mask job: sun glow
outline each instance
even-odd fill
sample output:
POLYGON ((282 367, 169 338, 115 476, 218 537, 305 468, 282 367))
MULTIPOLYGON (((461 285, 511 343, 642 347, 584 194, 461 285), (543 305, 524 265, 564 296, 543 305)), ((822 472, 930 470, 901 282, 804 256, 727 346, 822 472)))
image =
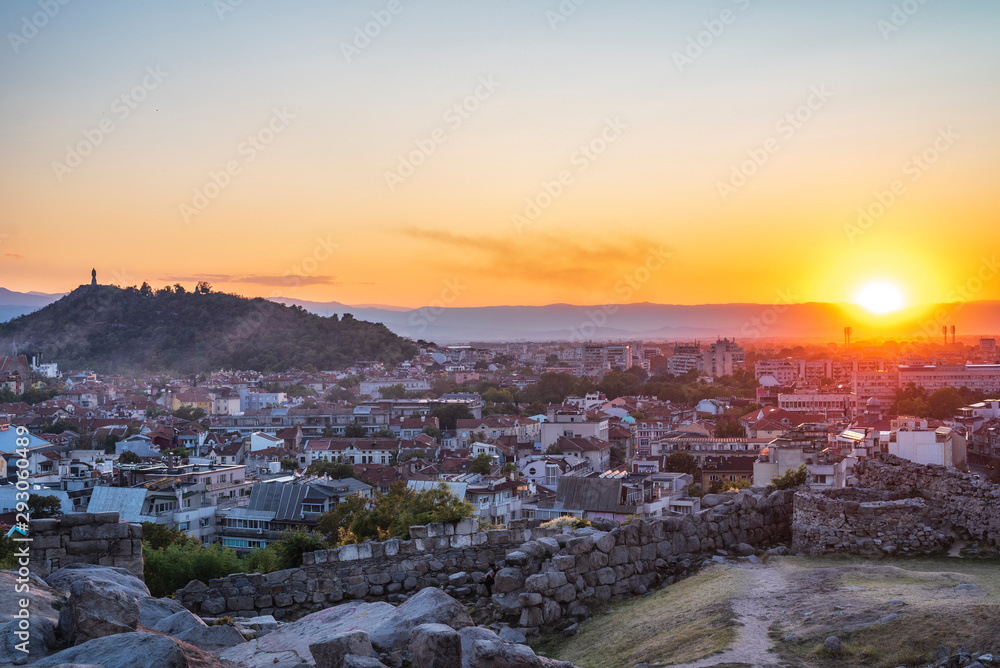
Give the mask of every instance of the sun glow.
POLYGON ((897 285, 887 281, 877 281, 868 283, 861 287, 855 295, 854 302, 874 314, 885 314, 900 310, 905 304, 903 292, 897 285))

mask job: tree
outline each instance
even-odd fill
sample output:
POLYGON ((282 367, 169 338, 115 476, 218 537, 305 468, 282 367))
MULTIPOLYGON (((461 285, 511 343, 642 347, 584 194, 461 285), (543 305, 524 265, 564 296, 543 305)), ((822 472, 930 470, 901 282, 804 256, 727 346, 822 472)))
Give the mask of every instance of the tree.
POLYGON ((748 480, 738 480, 734 481, 726 480, 718 480, 711 483, 709 487, 709 493, 717 494, 720 493, 733 490, 748 489, 752 484, 752 482, 748 480))
POLYGON ((320 461, 312 464, 307 470, 307 473, 319 476, 325 475, 335 479, 342 479, 354 477, 354 470, 351 463, 320 461))
POLYGON ((386 399, 404 399, 407 394, 405 387, 402 383, 398 383, 380 388, 378 392, 381 398, 386 399))
POLYGON ((358 530, 364 524, 371 512, 367 500, 357 495, 349 495, 332 509, 320 515, 317 521, 317 530, 325 536, 330 545, 340 544, 349 532, 355 541, 358 537, 354 530, 354 522, 358 522, 358 530))
MULTIPOLYGON (((641 386, 642 382, 634 373, 624 372, 615 372, 613 371, 606 374, 599 384, 597 389, 606 395, 610 399, 636 394, 641 386)), ((640 367, 639 372, 645 374, 640 367)))
POLYGON ((41 433, 60 434, 66 431, 71 431, 79 433, 79 428, 75 425, 64 418, 60 418, 52 423, 46 423, 42 425, 41 433))
POLYGON ((282 458, 280 461, 280 465, 282 470, 293 470, 298 469, 299 463, 296 459, 292 458, 282 458))
POLYGON ((195 293, 198 294, 203 294, 207 295, 211 292, 212 288, 211 284, 206 281, 201 281, 196 284, 195 293))
POLYGON ((29 494, 28 504, 32 519, 39 519, 55 517, 62 514, 62 504, 60 499, 53 495, 43 495, 29 494))
POLYGON ((392 429, 387 426, 383 426, 377 431, 372 434, 373 437, 378 438, 396 438, 396 433, 392 429))
POLYGON ((431 417, 437 417, 442 430, 455 430, 458 419, 471 419, 473 416, 468 407, 464 404, 456 404, 452 403, 437 407, 431 411, 431 417))
POLYGON ((804 463, 797 469, 787 469, 783 474, 772 477, 771 483, 777 490, 784 490, 793 488, 805 484, 808 479, 808 471, 804 463))
POLYGON ((140 296, 147 297, 152 296, 153 291, 148 283, 144 281, 140 287, 139 292, 140 296))
POLYGON ((6 386, 4 387, 0 387, 0 403, 14 403, 17 399, 17 395, 11 390, 6 386))
POLYGON ((170 527, 152 522, 142 522, 143 532, 143 541, 148 544, 150 548, 161 550, 170 545, 187 543, 194 539, 184 532, 174 527, 170 527))
POLYGON ((171 414, 175 417, 189 421, 195 421, 205 417, 206 412, 203 408, 191 406, 182 406, 171 414))
POLYGON ((118 462, 121 464, 139 464, 142 460, 140 456, 136 453, 132 451, 128 450, 124 450, 118 458, 118 462))
POLYGON ((688 453, 680 452, 675 452, 666 457, 665 464, 667 471, 693 475, 697 473, 699 468, 697 459, 688 453))
POLYGON ((546 449, 545 454, 550 455, 562 455, 563 453, 559 447, 557 443, 553 443, 546 449))
POLYGON ((481 453, 472 460, 470 467, 471 472, 484 475, 488 475, 492 469, 493 459, 491 456, 485 453, 481 453))
POLYGON ((341 387, 333 387, 328 391, 324 397, 325 400, 330 402, 345 401, 351 401, 354 399, 354 395, 348 389, 341 387))
POLYGON ((356 421, 346 425, 344 435, 348 438, 364 438, 367 434, 365 427, 356 421))
POLYGON ((716 425, 715 432, 715 437, 720 438, 741 438, 746 436, 745 428, 738 421, 727 417, 719 419, 716 425))
POLYGON ((182 459, 190 457, 190 451, 183 447, 178 447, 164 451, 163 454, 168 455, 182 459))
POLYGON ((302 554, 324 549, 328 546, 321 537, 300 527, 295 530, 287 530, 283 532, 280 539, 272 543, 282 569, 296 568, 302 565, 302 554))
POLYGON ((438 441, 441 438, 442 434, 440 430, 432 425, 427 425, 422 429, 422 433, 438 441))

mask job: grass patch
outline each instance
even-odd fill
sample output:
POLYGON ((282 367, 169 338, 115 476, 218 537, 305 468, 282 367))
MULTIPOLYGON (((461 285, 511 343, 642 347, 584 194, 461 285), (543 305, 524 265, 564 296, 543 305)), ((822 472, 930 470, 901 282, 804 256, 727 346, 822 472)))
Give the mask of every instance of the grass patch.
POLYGON ((734 641, 738 632, 730 601, 738 593, 743 575, 736 569, 708 568, 698 574, 663 589, 648 597, 611 604, 612 613, 597 617, 582 627, 575 637, 547 636, 532 644, 535 650, 545 652, 547 656, 574 663, 585 668, 630 668, 637 663, 648 662, 679 663, 693 661, 728 648, 734 641))
MULTIPOLYGON (((849 622, 829 614, 813 616, 813 625, 796 627, 795 632, 807 636, 801 644, 783 646, 782 650, 812 664, 831 667, 865 665, 874 667, 925 664, 931 662, 933 654, 940 644, 953 649, 964 645, 975 651, 986 652, 1000 647, 1000 625, 996 621, 1000 613, 1000 568, 995 560, 963 560, 943 557, 876 560, 847 557, 783 558, 780 566, 801 577, 808 577, 812 571, 835 586, 821 593, 828 605, 839 602, 850 611, 870 610, 867 619, 898 612, 899 616, 887 621, 848 630, 844 628, 849 622), (843 643, 843 653, 833 658, 821 648, 824 635, 837 635, 843 643), (974 584, 980 589, 969 591, 955 590, 958 584, 974 584), (844 590, 840 587, 861 587, 854 590, 844 590), (904 601, 890 606, 890 600, 904 601)), ((823 611, 823 605, 810 603, 808 607, 823 611)))

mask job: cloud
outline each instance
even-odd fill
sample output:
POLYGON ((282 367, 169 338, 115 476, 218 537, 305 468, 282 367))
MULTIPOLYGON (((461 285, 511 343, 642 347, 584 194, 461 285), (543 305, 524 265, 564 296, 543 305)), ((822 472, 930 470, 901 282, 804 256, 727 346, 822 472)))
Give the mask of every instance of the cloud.
POLYGON ((335 276, 306 276, 294 274, 296 275, 272 276, 249 276, 233 279, 228 282, 237 283, 249 283, 270 286, 281 286, 298 287, 312 285, 339 285, 335 276))
POLYGON ((159 280, 170 282, 195 282, 206 281, 212 283, 239 283, 283 287, 300 287, 312 285, 339 285, 335 276, 305 276, 296 274, 288 275, 254 275, 244 276, 220 274, 198 274, 186 276, 170 276, 159 280))
POLYGON ((5 253, 4 256, 5 257, 11 258, 15 260, 21 260, 25 259, 25 256, 19 254, 11 253, 5 253))
POLYGON ((449 247, 466 254, 450 259, 453 264, 469 272, 487 272, 500 277, 528 281, 534 283, 548 283, 579 290, 588 290, 614 284, 622 275, 631 271, 640 263, 644 262, 651 248, 660 247, 649 239, 616 231, 604 238, 595 237, 590 245, 584 245, 574 240, 574 234, 570 232, 560 235, 538 232, 523 239, 513 239, 500 236, 459 234, 444 230, 422 229, 409 226, 401 229, 401 233, 416 240, 449 247))

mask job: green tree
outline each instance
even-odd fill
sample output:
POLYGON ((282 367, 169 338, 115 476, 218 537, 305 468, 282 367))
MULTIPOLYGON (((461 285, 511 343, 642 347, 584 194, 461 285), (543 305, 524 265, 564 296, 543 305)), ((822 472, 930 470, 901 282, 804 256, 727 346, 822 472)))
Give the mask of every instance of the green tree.
POLYGON ((365 427, 356 421, 355 421, 345 426, 344 436, 348 438, 364 438, 367 434, 365 427))
POLYGON ((299 463, 296 459, 292 458, 282 458, 280 461, 280 465, 282 470, 293 470, 298 469, 299 463))
POLYGON ((342 533, 351 532, 355 537, 359 533, 364 533, 371 511, 367 500, 357 495, 349 495, 332 509, 320 515, 317 521, 317 530, 325 536, 327 541, 332 545, 338 544, 342 533))
POLYGON ((307 473, 319 476, 327 475, 331 478, 337 479, 354 478, 354 469, 352 463, 340 462, 319 461, 314 463, 307 469, 307 473))
POLYGON ((437 417, 442 430, 455 430, 458 419, 471 419, 473 415, 465 404, 447 404, 434 408, 431 412, 431 417, 437 417))
POLYGON ((302 554, 324 549, 328 546, 321 537, 301 527, 295 530, 287 530, 283 532, 280 539, 272 544, 282 569, 296 568, 302 565, 302 554))
POLYGON ((666 457, 665 462, 666 470, 670 472, 683 473, 695 475, 699 469, 698 460, 690 454, 683 452, 675 452, 666 457))
POLYGON ((118 462, 121 464, 139 464, 142 460, 140 456, 136 453, 132 451, 128 450, 124 450, 118 458, 118 462))
POLYGON ((563 452, 557 443, 553 443, 546 448, 545 454, 550 455, 562 455, 563 452))
POLYGON ((163 454, 172 456, 178 458, 182 459, 190 457, 190 452, 187 448, 181 447, 177 447, 163 451, 163 454))
POLYGON ((711 483, 709 487, 709 493, 717 494, 727 491, 745 489, 749 488, 752 484, 752 482, 748 480, 738 480, 734 481, 722 480, 718 480, 711 483))
POLYGON ((194 539, 181 530, 152 522, 142 522, 143 534, 143 541, 153 549, 162 550, 168 546, 177 544, 182 545, 192 541, 194 539))
POLYGON ((71 431, 79 433, 79 428, 64 418, 60 418, 52 423, 46 423, 42 425, 41 433, 60 434, 66 431, 71 431))
POLYGON ((797 487, 806 483, 809 474, 804 464, 797 469, 787 469, 783 474, 772 477, 771 483, 776 489, 781 490, 791 489, 797 487))
POLYGON ((432 425, 427 425, 422 429, 422 433, 438 441, 441 438, 442 434, 441 430, 437 428, 432 425))
POLYGON ((53 495, 43 495, 29 494, 28 504, 32 519, 39 519, 55 517, 62 514, 61 505, 61 500, 57 497, 53 495))
POLYGON ((206 412, 203 408, 190 406, 182 406, 172 413, 173 416, 182 419, 190 421, 196 421, 206 416, 206 412))
POLYGON ((187 542, 171 544, 162 549, 153 549, 145 540, 143 545, 144 567, 144 579, 153 597, 162 597, 171 596, 193 579, 207 583, 210 579, 219 578, 241 571, 242 565, 233 548, 225 548, 219 543, 214 543, 209 549, 203 548, 195 539, 187 542))
POLYGON ((379 389, 379 394, 382 399, 402 399, 406 398, 407 394, 405 387, 402 383, 386 386, 379 389))
POLYGON ((726 417, 718 419, 715 430, 715 437, 720 438, 741 438, 747 436, 744 427, 736 420, 726 417))
POLYGON ((17 399, 17 395, 11 390, 6 386, 4 387, 0 387, 0 403, 14 403, 17 399))
POLYGON ((488 475, 492 469, 493 459, 491 456, 485 453, 481 453, 473 459, 470 465, 470 471, 477 474, 488 475))

